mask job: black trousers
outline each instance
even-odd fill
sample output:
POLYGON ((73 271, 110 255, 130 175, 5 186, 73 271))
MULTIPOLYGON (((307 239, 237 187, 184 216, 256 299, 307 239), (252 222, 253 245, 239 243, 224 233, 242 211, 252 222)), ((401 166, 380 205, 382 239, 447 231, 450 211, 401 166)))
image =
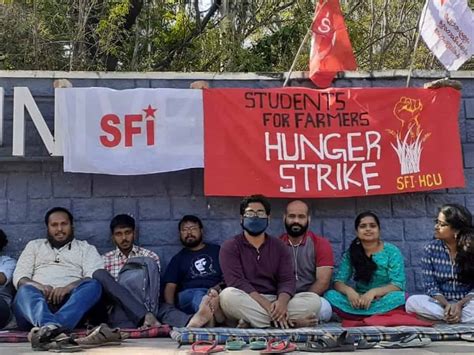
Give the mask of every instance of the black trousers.
POLYGON ((1 329, 7 325, 11 317, 11 309, 9 304, 1 297, 0 298, 0 329, 1 329))

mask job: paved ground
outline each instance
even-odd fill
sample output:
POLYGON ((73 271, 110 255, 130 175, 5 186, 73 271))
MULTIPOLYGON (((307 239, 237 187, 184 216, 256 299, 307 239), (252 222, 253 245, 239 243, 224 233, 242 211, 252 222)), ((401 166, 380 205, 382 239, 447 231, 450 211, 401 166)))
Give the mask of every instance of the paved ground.
MULTIPOLYGON (((153 354, 187 354, 190 350, 190 346, 184 346, 178 349, 177 343, 168 338, 156 338, 154 339, 129 339, 122 346, 105 347, 93 349, 79 353, 77 354, 117 354, 130 355, 153 354)), ((429 346, 425 348, 403 349, 399 350, 389 349, 375 349, 360 351, 355 352, 362 355, 367 354, 374 355, 378 354, 389 355, 405 355, 454 354, 474 354, 474 343, 459 341, 451 341, 449 342, 434 342, 429 346)), ((31 354, 37 355, 44 354, 52 354, 48 352, 33 352, 29 343, 21 343, 17 344, 4 344, 0 345, 0 355, 31 354)), ((248 350, 246 351, 240 351, 232 352, 232 354, 259 354, 255 351, 248 350)), ((347 353, 342 352, 337 354, 355 354, 349 352, 347 353)))

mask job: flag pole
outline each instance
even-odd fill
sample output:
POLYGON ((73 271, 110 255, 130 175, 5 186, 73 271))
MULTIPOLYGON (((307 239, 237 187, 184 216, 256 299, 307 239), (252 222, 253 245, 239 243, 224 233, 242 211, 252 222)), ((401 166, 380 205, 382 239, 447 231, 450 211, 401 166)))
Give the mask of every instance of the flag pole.
POLYGON ((308 39, 312 31, 312 25, 314 21, 314 19, 318 16, 320 11, 324 5, 328 2, 328 0, 324 0, 322 4, 320 4, 315 12, 312 23, 311 23, 310 27, 307 32, 300 45, 290 68, 283 84, 283 87, 287 86, 288 83, 292 73, 296 64, 296 62, 299 56, 300 55, 304 45, 308 39))
POLYGON ((428 0, 427 0, 422 10, 417 28, 418 33, 415 41, 414 48, 412 56, 408 74, 407 78, 406 87, 409 87, 410 82, 414 64, 418 47, 419 41, 421 34, 420 28, 423 26, 426 15, 425 7, 428 5, 428 0))
POLYGON ((311 28, 309 28, 299 47, 292 64, 290 68, 284 83, 283 86, 283 87, 287 86, 288 83, 295 66, 298 58, 302 50, 304 45, 308 39, 312 31, 311 28))

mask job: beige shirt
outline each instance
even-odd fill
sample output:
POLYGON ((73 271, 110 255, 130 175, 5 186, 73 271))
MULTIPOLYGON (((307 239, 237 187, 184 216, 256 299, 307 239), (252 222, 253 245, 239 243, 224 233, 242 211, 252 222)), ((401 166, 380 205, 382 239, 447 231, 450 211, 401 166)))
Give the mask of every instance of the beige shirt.
POLYGON ((13 284, 18 289, 18 282, 21 278, 25 277, 45 285, 50 285, 53 287, 62 287, 86 277, 92 277, 93 272, 104 267, 104 263, 96 248, 85 241, 73 239, 71 242, 59 249, 54 249, 47 239, 36 239, 28 243, 18 259, 17 265, 13 275, 13 284))

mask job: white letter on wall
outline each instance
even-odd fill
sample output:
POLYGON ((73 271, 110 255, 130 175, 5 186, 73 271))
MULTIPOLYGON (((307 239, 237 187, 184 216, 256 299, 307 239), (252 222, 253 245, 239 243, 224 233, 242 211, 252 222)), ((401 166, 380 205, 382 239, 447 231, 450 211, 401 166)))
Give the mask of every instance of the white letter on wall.
MULTIPOLYGON (((13 123, 13 156, 24 156, 25 136, 25 120, 24 113, 26 108, 39 134, 49 153, 54 156, 61 155, 61 146, 55 142, 54 138, 49 129, 30 92, 27 87, 14 87, 14 100, 13 123)), ((56 135, 60 135, 59 131, 55 131, 56 135)))

